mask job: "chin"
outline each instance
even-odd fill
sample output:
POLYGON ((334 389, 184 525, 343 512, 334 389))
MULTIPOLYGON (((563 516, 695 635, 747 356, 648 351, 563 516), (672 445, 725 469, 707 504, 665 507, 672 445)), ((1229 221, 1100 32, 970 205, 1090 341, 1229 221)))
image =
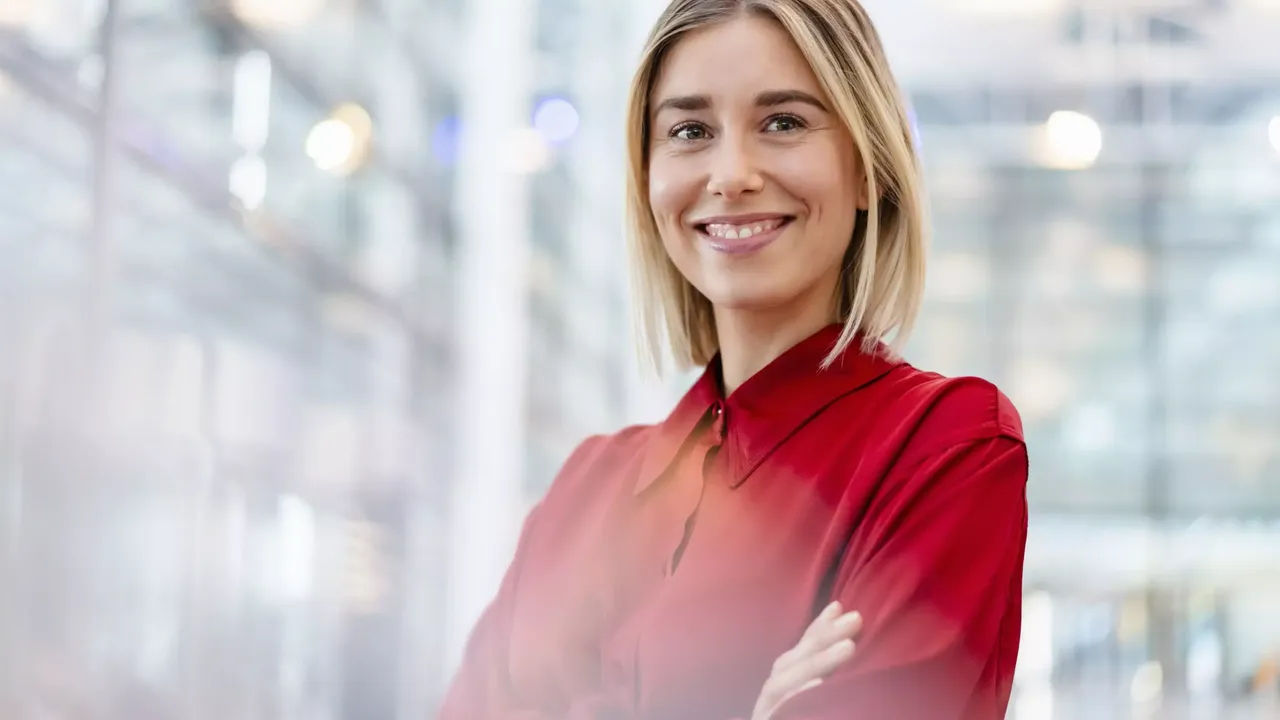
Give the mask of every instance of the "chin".
POLYGON ((797 294, 784 292, 779 289, 748 286, 744 283, 726 283, 717 287, 711 292, 703 293, 714 306, 721 309, 739 311, 766 310, 788 305, 794 300, 797 294))

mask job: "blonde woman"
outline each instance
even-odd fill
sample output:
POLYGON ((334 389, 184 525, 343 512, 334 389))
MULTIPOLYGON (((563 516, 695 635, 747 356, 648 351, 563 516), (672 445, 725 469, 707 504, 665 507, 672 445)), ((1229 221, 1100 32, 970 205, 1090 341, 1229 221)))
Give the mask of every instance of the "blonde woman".
POLYGON ((904 338, 920 305, 927 243, 921 183, 903 102, 872 24, 856 0, 676 0, 657 21, 632 88, 629 116, 631 242, 646 335, 656 357, 665 345, 684 364, 706 369, 664 422, 589 439, 575 451, 541 504, 531 513, 503 587, 475 630, 441 715, 447 720, 523 719, 784 720, 996 720, 1006 713, 1017 651, 1026 519, 1027 460, 1018 414, 996 387, 978 379, 946 379, 906 364, 885 343, 904 338))

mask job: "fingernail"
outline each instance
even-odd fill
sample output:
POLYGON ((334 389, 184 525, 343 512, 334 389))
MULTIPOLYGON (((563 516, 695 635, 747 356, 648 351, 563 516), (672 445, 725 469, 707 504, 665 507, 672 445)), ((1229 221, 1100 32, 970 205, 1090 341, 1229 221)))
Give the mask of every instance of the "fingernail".
POLYGON ((839 642, 834 646, 838 655, 843 656, 851 656, 855 648, 855 644, 851 639, 846 639, 839 642))
POLYGON ((862 620, 861 614, 855 611, 841 616, 837 621, 838 626, 843 629, 850 629, 858 627, 861 624, 862 620))
POLYGON ((824 615, 833 615, 838 614, 842 611, 842 607, 841 603, 837 600, 830 603, 824 611, 824 615))

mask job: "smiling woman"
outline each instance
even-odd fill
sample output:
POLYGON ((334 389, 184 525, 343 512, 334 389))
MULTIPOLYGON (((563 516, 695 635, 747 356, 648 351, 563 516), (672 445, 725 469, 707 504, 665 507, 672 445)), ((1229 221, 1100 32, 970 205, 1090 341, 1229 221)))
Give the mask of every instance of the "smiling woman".
POLYGON ((650 93, 652 109, 648 118, 648 201, 666 258, 680 280, 693 285, 714 311, 715 327, 748 327, 763 309, 785 314, 812 330, 836 319, 833 302, 845 267, 841 260, 850 249, 858 211, 868 209, 867 177, 846 125, 830 110, 820 83, 791 36, 774 20, 750 16, 736 22, 691 32, 667 52, 650 93), (756 66, 746 58, 769 58, 756 66))
MULTIPOLYGON (((647 339, 654 361, 668 344, 680 365, 705 365, 720 349, 720 326, 750 319, 755 313, 727 313, 722 310, 744 305, 787 315, 797 302, 807 310, 796 326, 841 322, 845 328, 837 348, 843 351, 861 329, 865 349, 896 331, 899 341, 910 333, 924 280, 926 222, 908 116, 874 30, 862 7, 852 2, 675 2, 653 37, 631 91, 629 158, 632 249, 647 339), (741 262, 730 268, 696 252, 709 246, 692 239, 741 229, 709 226, 743 223, 753 240, 755 217, 782 222, 776 237, 785 241, 749 266, 741 262)), ((718 246, 735 256, 773 244, 757 241, 718 246)))
POLYGON ((907 115, 873 27, 855 0, 676 0, 658 21, 633 84, 629 112, 631 246, 641 313, 654 359, 669 345, 681 365, 706 366, 702 375, 663 423, 589 439, 578 448, 528 521, 502 588, 478 625, 441 715, 447 720, 693 720, 836 720, 997 720, 1007 708, 1018 647, 1028 465, 1018 415, 1005 396, 984 380, 944 378, 909 366, 885 342, 906 336, 919 306, 924 274, 925 218, 907 115))

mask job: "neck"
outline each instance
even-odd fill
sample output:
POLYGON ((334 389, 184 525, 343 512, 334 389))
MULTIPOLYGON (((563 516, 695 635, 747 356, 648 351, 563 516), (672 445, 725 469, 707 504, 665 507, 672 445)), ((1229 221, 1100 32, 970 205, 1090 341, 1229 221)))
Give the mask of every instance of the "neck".
POLYGON ((798 311, 793 307, 785 307, 767 311, 714 308, 721 363, 723 390, 726 398, 747 380, 789 349, 835 321, 832 312, 822 304, 811 303, 808 308, 798 311))

